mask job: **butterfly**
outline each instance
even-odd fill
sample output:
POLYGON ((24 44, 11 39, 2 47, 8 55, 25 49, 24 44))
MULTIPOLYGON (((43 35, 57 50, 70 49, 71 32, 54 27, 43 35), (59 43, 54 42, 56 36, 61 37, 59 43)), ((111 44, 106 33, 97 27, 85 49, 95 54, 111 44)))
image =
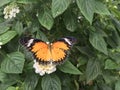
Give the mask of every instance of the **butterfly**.
POLYGON ((63 63, 68 55, 68 53, 71 48, 75 43, 76 42, 76 38, 72 37, 65 37, 51 43, 42 41, 42 40, 34 38, 28 37, 24 37, 20 39, 20 43, 26 47, 30 52, 32 52, 35 59, 35 60, 39 62, 39 63, 45 65, 43 64, 48 64, 52 63, 53 64, 57 64, 55 65, 63 63))

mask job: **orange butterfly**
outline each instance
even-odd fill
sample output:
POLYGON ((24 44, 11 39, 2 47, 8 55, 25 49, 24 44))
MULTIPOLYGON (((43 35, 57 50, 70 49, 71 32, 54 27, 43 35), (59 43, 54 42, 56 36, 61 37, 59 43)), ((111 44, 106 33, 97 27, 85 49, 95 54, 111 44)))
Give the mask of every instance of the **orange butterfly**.
POLYGON ((73 44, 75 44, 76 40, 74 37, 68 37, 62 38, 58 40, 53 42, 54 43, 45 42, 41 40, 28 37, 25 37, 20 40, 21 44, 28 48, 30 52, 32 52, 35 59, 37 61, 42 64, 50 64, 48 63, 58 64, 62 63, 64 61, 68 54, 68 52, 73 44))

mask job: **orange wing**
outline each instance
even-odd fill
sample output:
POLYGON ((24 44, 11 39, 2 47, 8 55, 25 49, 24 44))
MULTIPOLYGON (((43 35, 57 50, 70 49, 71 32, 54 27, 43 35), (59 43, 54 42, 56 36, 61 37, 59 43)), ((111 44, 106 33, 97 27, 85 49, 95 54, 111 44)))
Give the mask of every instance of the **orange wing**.
POLYGON ((30 52, 32 52, 35 59, 36 60, 40 63, 42 64, 46 64, 52 62, 50 61, 51 59, 51 55, 50 51, 49 44, 48 44, 41 40, 32 38, 30 37, 24 37, 20 39, 20 43, 26 47, 30 52))
POLYGON ((20 42, 21 44, 25 46, 33 53, 34 57, 39 63, 43 64, 47 64, 53 62, 51 63, 57 64, 62 63, 65 59, 67 57, 68 51, 74 43, 75 39, 74 41, 74 38, 70 37, 66 37, 59 40, 55 42, 52 43, 54 44, 48 44, 44 42, 41 40, 28 37, 25 37, 21 39, 20 42))
POLYGON ((50 63, 51 57, 50 48, 49 50, 49 45, 44 42, 37 42, 32 46, 31 51, 33 54, 35 59, 40 63, 45 64, 50 63))
POLYGON ((52 62, 56 64, 59 64, 63 62, 67 56, 67 51, 71 48, 69 48, 68 44, 64 43, 66 42, 60 41, 56 41, 58 42, 54 42, 51 46, 51 50, 52 62))

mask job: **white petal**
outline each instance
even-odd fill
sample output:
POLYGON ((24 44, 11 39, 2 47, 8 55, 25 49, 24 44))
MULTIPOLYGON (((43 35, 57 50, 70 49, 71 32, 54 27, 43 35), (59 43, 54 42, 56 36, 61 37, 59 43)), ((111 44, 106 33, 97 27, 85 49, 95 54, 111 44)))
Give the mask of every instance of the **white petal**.
POLYGON ((16 8, 13 8, 11 11, 15 13, 16 13, 16 8))
POLYGON ((16 13, 19 13, 21 11, 18 9, 17 8, 16 13))
POLYGON ((11 15, 9 15, 10 20, 13 16, 11 15))
POLYGON ((13 17, 16 17, 16 13, 13 13, 13 17))
POLYGON ((52 73, 56 71, 56 68, 54 68, 51 70, 45 72, 48 74, 52 73))
POLYGON ((8 19, 9 17, 10 16, 6 15, 5 14, 4 19, 8 19))
POLYGON ((45 75, 45 73, 46 72, 42 71, 39 73, 41 76, 45 75))
POLYGON ((3 14, 6 14, 6 11, 4 9, 3 14))

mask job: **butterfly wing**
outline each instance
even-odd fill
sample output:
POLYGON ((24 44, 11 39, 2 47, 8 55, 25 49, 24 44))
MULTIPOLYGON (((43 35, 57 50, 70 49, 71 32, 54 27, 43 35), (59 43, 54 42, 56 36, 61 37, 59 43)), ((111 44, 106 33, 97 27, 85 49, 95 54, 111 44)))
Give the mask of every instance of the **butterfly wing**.
POLYGON ((55 42, 53 42, 53 44, 51 46, 51 50, 52 62, 55 64, 60 64, 65 61, 66 57, 68 56, 68 52, 70 49, 76 42, 77 41, 76 38, 72 37, 64 37, 66 38, 61 38, 61 39, 55 42))
POLYGON ((20 40, 21 44, 22 44, 28 48, 30 52, 32 52, 35 59, 37 61, 42 64, 45 64, 50 63, 51 57, 50 49, 49 48, 49 44, 47 44, 47 43, 42 41, 42 40, 30 38, 28 37, 26 37, 20 40))
POLYGON ((20 40, 21 44, 22 44, 28 48, 30 52, 31 51, 33 53, 35 60, 42 64, 46 64, 51 63, 51 62, 55 64, 59 64, 63 62, 66 58, 68 54, 68 52, 73 44, 74 44, 75 40, 75 38, 68 37, 60 39, 61 40, 56 41, 51 44, 47 44, 47 43, 41 40, 37 39, 29 38, 30 37, 26 37, 24 38, 23 38, 20 40))
POLYGON ((51 49, 52 47, 51 52, 52 56, 52 60, 54 64, 60 64, 65 60, 68 55, 68 51, 69 51, 71 46, 63 39, 61 39, 57 41, 52 44, 51 49))

